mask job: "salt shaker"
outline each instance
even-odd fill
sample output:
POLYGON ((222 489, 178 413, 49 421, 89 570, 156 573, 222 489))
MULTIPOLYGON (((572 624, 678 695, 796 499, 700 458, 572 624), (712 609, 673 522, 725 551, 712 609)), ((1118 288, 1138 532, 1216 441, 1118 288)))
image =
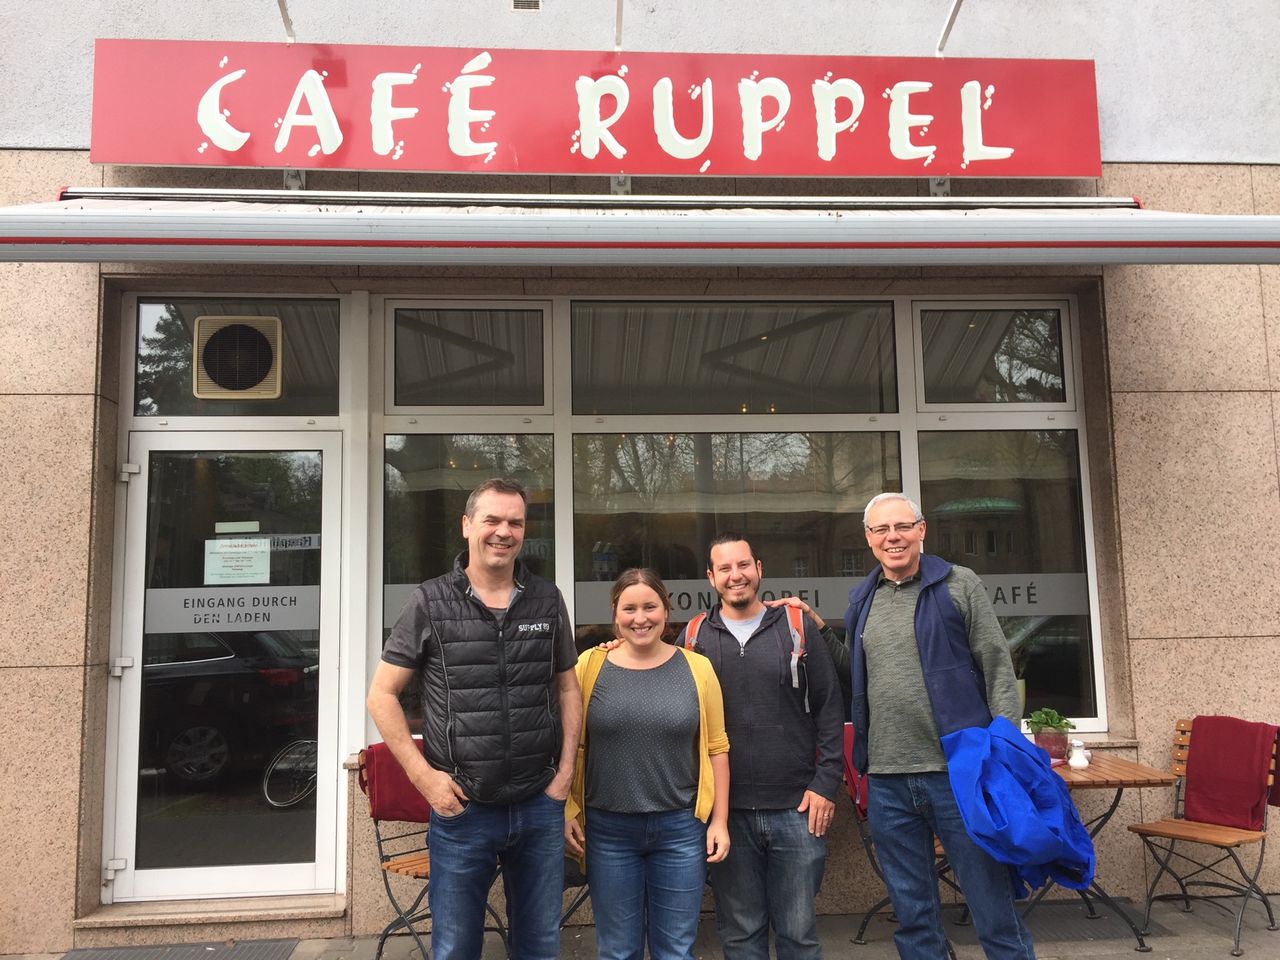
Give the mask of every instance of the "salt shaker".
POLYGON ((1089 760, 1083 741, 1079 740, 1071 740, 1070 747, 1067 759, 1068 766, 1073 769, 1083 769, 1089 765, 1089 760))

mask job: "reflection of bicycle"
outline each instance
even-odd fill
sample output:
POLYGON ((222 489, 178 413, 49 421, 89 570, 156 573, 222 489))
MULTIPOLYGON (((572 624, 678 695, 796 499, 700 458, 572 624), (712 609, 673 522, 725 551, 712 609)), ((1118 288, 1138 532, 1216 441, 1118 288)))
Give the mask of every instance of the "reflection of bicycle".
POLYGON ((262 781, 263 796, 272 807, 285 808, 298 804, 315 791, 317 779, 317 741, 313 739, 300 739, 288 743, 277 752, 265 769, 262 781))

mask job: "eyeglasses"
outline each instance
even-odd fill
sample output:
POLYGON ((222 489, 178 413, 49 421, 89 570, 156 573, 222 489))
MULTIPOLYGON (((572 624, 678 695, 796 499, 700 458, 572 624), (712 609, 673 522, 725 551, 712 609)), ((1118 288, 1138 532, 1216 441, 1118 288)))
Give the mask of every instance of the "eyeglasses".
POLYGON ((919 524, 923 522, 923 519, 911 522, 902 522, 891 525, 881 525, 873 527, 866 527, 867 532, 871 535, 878 538, 887 536, 891 529, 899 535, 905 535, 909 533, 919 524))

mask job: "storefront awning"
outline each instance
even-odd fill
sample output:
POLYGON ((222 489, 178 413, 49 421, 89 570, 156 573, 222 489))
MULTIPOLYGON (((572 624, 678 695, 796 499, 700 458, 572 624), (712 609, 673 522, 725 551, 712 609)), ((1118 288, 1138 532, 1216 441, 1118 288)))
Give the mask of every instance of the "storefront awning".
POLYGON ((1133 200, 1101 198, 867 198, 759 198, 361 194, 357 193, 104 190, 68 190, 60 201, 0 209, 0 261, 336 264, 719 265, 763 266, 1280 263, 1280 216, 1205 215, 1144 210, 1133 200))

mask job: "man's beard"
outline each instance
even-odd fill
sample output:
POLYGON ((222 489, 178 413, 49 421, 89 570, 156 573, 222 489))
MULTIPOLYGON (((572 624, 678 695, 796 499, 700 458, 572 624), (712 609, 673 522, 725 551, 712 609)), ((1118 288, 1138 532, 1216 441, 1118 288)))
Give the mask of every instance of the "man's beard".
POLYGON ((755 594, 743 598, 730 600, 725 600, 724 602, 736 609, 746 609, 752 605, 756 598, 755 594))

